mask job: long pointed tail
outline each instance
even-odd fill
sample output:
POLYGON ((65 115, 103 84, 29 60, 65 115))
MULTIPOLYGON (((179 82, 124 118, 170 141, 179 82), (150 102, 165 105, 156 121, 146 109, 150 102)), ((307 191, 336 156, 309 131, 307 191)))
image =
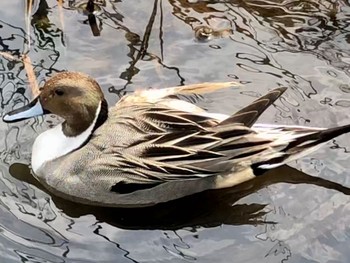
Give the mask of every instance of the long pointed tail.
POLYGON ((303 130, 303 129, 297 127, 293 128, 287 128, 289 132, 293 130, 296 134, 295 138, 284 148, 279 151, 283 154, 280 156, 272 159, 257 163, 253 164, 252 167, 256 175, 264 173, 267 169, 271 169, 279 166, 291 161, 299 158, 311 152, 328 141, 336 137, 346 133, 350 132, 350 124, 343 126, 321 130, 319 129, 311 129, 313 128, 303 130), (302 135, 303 132, 306 135, 302 135))
POLYGON ((285 151, 288 152, 298 149, 299 151, 308 148, 319 145, 345 133, 346 133, 350 132, 350 124, 342 126, 319 131, 314 133, 297 138, 296 140, 292 142, 286 147, 285 151))

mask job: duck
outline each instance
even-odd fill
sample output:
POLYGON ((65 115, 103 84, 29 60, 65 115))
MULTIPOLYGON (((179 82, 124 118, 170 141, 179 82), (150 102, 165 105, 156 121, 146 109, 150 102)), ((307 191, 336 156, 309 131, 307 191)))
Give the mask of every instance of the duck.
MULTIPOLYGON (((138 90, 122 97, 113 107, 109 108, 99 84, 91 77, 83 73, 66 71, 58 73, 46 81, 38 96, 25 106, 15 109, 3 115, 3 122, 11 123, 46 114, 53 114, 62 118, 62 122, 38 135, 32 147, 31 166, 34 177, 52 194, 77 203, 108 207, 144 207, 166 202, 208 190, 232 187, 264 175, 267 171, 297 159, 321 146, 331 139, 350 131, 350 125, 331 128, 325 128, 256 123, 261 114, 286 91, 287 87, 277 87, 231 115, 212 113, 182 99, 181 95, 200 94, 213 91, 218 88, 208 83, 160 89, 150 89, 138 90)), ((226 87, 234 84, 230 82, 226 87)))

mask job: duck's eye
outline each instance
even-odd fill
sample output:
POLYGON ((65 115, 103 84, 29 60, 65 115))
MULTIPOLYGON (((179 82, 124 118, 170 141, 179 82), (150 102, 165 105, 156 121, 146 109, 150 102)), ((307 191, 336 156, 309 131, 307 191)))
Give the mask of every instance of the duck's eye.
POLYGON ((64 95, 64 91, 61 89, 56 89, 55 92, 56 95, 60 96, 64 95))

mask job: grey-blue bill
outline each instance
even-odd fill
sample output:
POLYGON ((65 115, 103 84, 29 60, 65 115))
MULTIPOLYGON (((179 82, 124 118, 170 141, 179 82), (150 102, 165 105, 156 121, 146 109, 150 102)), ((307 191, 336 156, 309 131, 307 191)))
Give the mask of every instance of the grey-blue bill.
POLYGON ((27 119, 32 117, 39 116, 50 113, 50 112, 44 109, 41 105, 40 100, 38 95, 31 103, 7 113, 3 117, 3 121, 9 123, 15 122, 27 119))

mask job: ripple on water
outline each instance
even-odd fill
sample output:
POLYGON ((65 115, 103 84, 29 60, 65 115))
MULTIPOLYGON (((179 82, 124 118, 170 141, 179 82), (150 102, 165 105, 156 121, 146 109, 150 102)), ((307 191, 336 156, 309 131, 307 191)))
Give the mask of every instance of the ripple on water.
MULTIPOLYGON (((30 32, 26 32, 22 1, 5 1, 0 12, 0 49, 17 58, 24 52, 30 56, 40 84, 55 72, 67 69, 85 71, 98 79, 111 105, 121 96, 140 87, 165 87, 207 81, 235 80, 245 85, 239 89, 230 89, 203 96, 191 96, 184 98, 209 110, 229 114, 276 86, 285 86, 289 88, 282 98, 260 118, 265 122, 332 127, 350 122, 347 111, 349 104, 349 22, 350 7, 347 1, 248 0, 242 1, 138 1, 134 3, 108 0, 99 2, 99 12, 94 13, 100 37, 93 36, 87 15, 77 11, 72 1, 64 1, 62 10, 56 0, 35 0, 30 18, 30 32), (225 30, 231 33, 221 37, 214 37, 203 43, 194 40, 197 27, 209 27, 218 32, 225 30)), ((349 189, 331 181, 350 186, 348 137, 344 136, 331 142, 312 155, 292 164, 308 174, 319 176, 314 178, 294 170, 279 170, 273 174, 245 185, 239 191, 233 189, 200 195, 151 209, 129 210, 105 210, 69 203, 45 193, 36 182, 26 183, 31 176, 26 165, 30 162, 30 150, 34 137, 41 131, 58 122, 56 118, 32 120, 14 125, 1 124, 0 201, 0 262, 181 262, 186 261, 215 262, 235 258, 235 262, 346 262, 349 257, 349 189), (26 164, 19 168, 18 162, 26 164)), ((1 116, 7 111, 25 104, 31 96, 23 63, 0 56, 0 86, 1 116)))

